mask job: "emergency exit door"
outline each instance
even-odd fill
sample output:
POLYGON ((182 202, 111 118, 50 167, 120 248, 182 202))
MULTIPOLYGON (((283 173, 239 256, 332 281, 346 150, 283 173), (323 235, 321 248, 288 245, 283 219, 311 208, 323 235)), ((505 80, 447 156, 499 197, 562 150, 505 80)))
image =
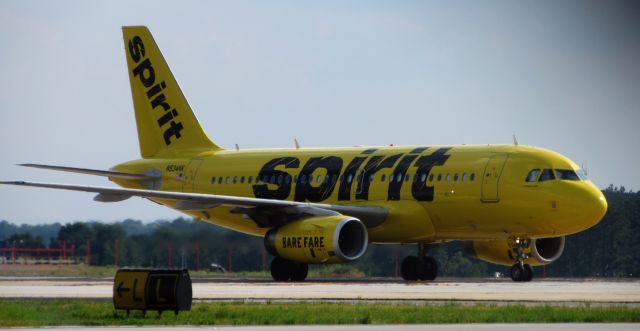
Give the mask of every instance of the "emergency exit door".
POLYGON ((508 158, 508 154, 498 154, 492 156, 487 162, 483 176, 481 192, 481 202, 499 202, 500 197, 499 195, 500 179, 505 165, 508 158))

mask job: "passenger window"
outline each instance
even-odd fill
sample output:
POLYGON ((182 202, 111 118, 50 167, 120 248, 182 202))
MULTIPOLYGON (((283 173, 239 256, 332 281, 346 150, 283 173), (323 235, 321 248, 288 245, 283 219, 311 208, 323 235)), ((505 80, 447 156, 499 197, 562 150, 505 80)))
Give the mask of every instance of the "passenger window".
POLYGON ((470 181, 474 181, 475 177, 475 173, 472 173, 470 176, 470 181))
POLYGON ((338 178, 338 176, 334 174, 332 178, 332 182, 335 183, 337 182, 338 178))
POLYGON ((576 181, 580 179, 574 170, 566 170, 556 169, 555 172, 558 179, 563 180, 571 180, 576 181))
POLYGON ((371 184, 374 180, 374 176, 375 177, 372 173, 369 177, 369 181, 371 184))
POLYGON ((238 178, 239 177, 235 176, 233 178, 233 184, 236 184, 238 182, 238 178))
POLYGON ((316 180, 319 184, 321 181, 321 175, 318 175, 316 180))
POLYGON ((285 184, 290 184, 291 182, 291 177, 290 175, 286 175, 284 178, 285 184))
POLYGON ((298 182, 298 176, 296 175, 294 175, 293 182, 297 184, 298 182))
POLYGON ((303 184, 307 183, 306 182, 306 175, 301 175, 300 178, 300 182, 303 184))
POLYGON ((555 179, 555 176, 552 170, 553 169, 544 169, 539 179, 539 182, 541 182, 555 179))
POLYGON ((410 177, 411 177, 409 174, 405 174, 405 182, 409 182, 410 181, 410 177))
POLYGON ((249 176, 247 182, 249 184, 253 183, 252 182, 252 176, 249 176))
POLYGON ((528 174, 526 178, 526 182, 536 182, 540 173, 540 169, 532 169, 528 174))
POLYGON ((274 175, 272 175, 270 179, 270 183, 272 184, 276 184, 276 176, 274 175))
POLYGON ((347 181, 349 183, 351 183, 353 179, 353 175, 351 174, 349 174, 347 181))
POLYGON ((454 181, 457 181, 459 177, 458 178, 458 173, 455 173, 454 176, 454 181))
POLYGON ((213 176, 211 180, 211 184, 215 184, 216 180, 216 176, 213 176))
POLYGON ((221 176, 219 177, 218 178, 218 184, 221 184, 223 179, 223 177, 221 176))
POLYGON ((245 180, 245 176, 242 176, 240 179, 240 183, 243 184, 245 180))
POLYGON ((226 184, 230 184, 231 180, 231 179, 228 175, 225 180, 225 182, 226 184))
POLYGON ((466 180, 467 174, 465 173, 463 173, 461 177, 461 181, 464 182, 466 180))
POLYGON ((383 174, 381 176, 381 182, 385 182, 386 176, 387 175, 383 174))
POLYGON ((327 175, 325 177, 325 183, 328 183, 330 179, 330 177, 331 176, 327 175))
POLYGON ((398 183, 402 181, 402 176, 401 174, 397 174, 396 177, 396 182, 398 183))
POLYGON ((447 181, 447 183, 450 179, 450 174, 446 174, 445 181, 447 181))
POLYGON ((429 176, 429 181, 432 182, 433 182, 434 176, 435 175, 431 174, 429 176))
POLYGON ((441 181, 442 177, 442 175, 440 174, 437 175, 437 180, 438 182, 441 181))

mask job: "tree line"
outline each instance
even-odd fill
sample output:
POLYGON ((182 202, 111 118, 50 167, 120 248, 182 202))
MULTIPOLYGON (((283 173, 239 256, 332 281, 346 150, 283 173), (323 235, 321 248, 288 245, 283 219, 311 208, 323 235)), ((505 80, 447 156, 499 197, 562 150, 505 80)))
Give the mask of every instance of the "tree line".
MULTIPOLYGON (((159 221, 147 223, 130 219, 114 223, 89 222, 59 223, 43 225, 18 225, 5 221, 0 221, 0 247, 51 248, 74 245, 74 256, 84 257, 89 249, 90 264, 164 268, 169 267, 206 268, 213 263, 238 272, 267 270, 271 259, 264 251, 262 238, 247 235, 190 219, 179 218, 172 221, 159 221)), ((607 215, 599 224, 583 232, 567 237, 565 250, 560 259, 544 268, 534 268, 537 276, 545 275, 556 277, 637 277, 640 273, 640 239, 640 193, 627 192, 624 187, 609 186, 604 192, 609 204, 607 215)), ((439 276, 454 277, 487 277, 498 271, 507 274, 507 267, 493 265, 464 255, 462 242, 454 242, 430 248, 429 252, 439 262, 439 276)), ((370 245, 365 256, 344 268, 348 272, 356 272, 371 277, 390 277, 398 275, 398 269, 403 257, 416 254, 416 245, 370 245)))

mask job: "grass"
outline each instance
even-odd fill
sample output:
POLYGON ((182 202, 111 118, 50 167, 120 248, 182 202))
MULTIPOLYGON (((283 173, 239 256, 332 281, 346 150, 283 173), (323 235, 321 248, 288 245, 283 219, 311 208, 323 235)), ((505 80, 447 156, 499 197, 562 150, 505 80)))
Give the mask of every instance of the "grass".
POLYGON ((202 302, 194 303, 191 311, 181 312, 177 317, 171 312, 166 312, 158 318, 156 312, 148 312, 145 318, 140 311, 132 311, 130 318, 122 311, 115 311, 110 301, 67 299, 0 299, 0 327, 68 326, 73 325, 93 326, 114 325, 281 325, 304 324, 390 324, 425 323, 499 323, 542 322, 547 323, 566 322, 640 322, 640 307, 591 307, 587 304, 576 307, 549 306, 497 305, 483 305, 441 304, 427 305, 395 304, 305 303, 212 303, 202 302))

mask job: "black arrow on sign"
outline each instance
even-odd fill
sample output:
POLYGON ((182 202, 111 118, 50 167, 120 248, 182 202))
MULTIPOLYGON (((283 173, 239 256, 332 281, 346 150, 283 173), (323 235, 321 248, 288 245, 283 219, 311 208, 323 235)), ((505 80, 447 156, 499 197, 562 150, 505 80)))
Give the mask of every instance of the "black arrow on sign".
POLYGON ((122 298, 122 292, 127 292, 131 290, 130 288, 124 288, 124 282, 120 282, 118 286, 117 287, 116 291, 117 291, 119 297, 122 298))

